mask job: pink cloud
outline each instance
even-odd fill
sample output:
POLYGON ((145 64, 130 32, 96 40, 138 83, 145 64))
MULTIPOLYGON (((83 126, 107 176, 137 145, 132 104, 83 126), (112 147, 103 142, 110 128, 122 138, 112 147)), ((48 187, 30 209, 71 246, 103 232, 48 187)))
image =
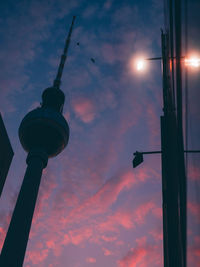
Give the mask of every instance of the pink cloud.
POLYGON ((159 228, 158 228, 151 230, 150 233, 153 237, 155 241, 161 240, 162 242, 163 238, 163 229, 159 228))
POLYGON ((96 259, 92 257, 90 257, 86 259, 86 262, 91 263, 96 263, 96 259))
MULTIPOLYGON (((156 216, 154 212, 158 207, 152 202, 143 203, 134 210, 127 210, 120 209, 115 212, 111 212, 110 208, 117 200, 121 192, 128 190, 140 183, 144 183, 149 177, 148 173, 144 172, 139 172, 137 176, 135 176, 132 171, 121 173, 111 178, 93 195, 81 203, 82 202, 74 202, 75 206, 71 207, 67 215, 63 208, 51 210, 49 218, 48 219, 42 211, 48 209, 48 201, 50 196, 56 187, 52 181, 53 177, 49 176, 48 172, 43 176, 51 178, 48 185, 45 179, 41 188, 41 193, 39 203, 40 209, 36 211, 36 215, 32 229, 31 239, 38 236, 44 241, 44 245, 40 250, 44 252, 40 255, 39 259, 46 259, 45 255, 48 255, 52 251, 55 256, 61 255, 63 247, 69 244, 80 246, 85 242, 90 242, 98 244, 102 244, 102 242, 108 242, 116 245, 120 242, 119 237, 119 227, 122 227, 128 231, 137 225, 145 224, 145 217, 151 212, 156 216), (43 191, 47 187, 47 192, 43 191)), ((66 206, 69 199, 63 190, 60 200, 66 206), (65 203, 65 198, 68 199, 65 203)), ((33 242, 30 246, 31 252, 35 252, 37 255, 38 247, 33 242)), ((26 257, 26 263, 30 262, 34 263, 33 254, 26 257)), ((106 254, 110 254, 107 250, 106 254)))
POLYGON ((102 248, 103 252, 105 256, 109 256, 113 254, 113 252, 106 248, 102 248))
POLYGON ((200 236, 195 236, 194 239, 194 241, 192 245, 188 245, 188 266, 200 267, 200 236))
POLYGON ((152 212, 153 212, 154 215, 158 218, 162 219, 162 216, 163 212, 162 207, 155 207, 152 212))
POLYGON ((29 250, 27 251, 26 256, 27 261, 33 263, 31 264, 37 265, 41 263, 47 258, 48 254, 48 249, 41 249, 37 250, 31 250, 31 251, 29 250))
POLYGON ((90 99, 84 98, 80 98, 73 100, 72 105, 72 106, 77 117, 79 117, 83 122, 88 123, 92 122, 96 116, 96 109, 94 104, 90 99))
POLYGON ((137 245, 129 250, 127 254, 120 260, 118 262, 118 266, 121 267, 139 267, 137 266, 144 267, 152 267, 150 266, 158 267, 162 265, 162 263, 159 252, 159 247, 155 245, 148 245, 146 241, 146 237, 144 237, 142 238, 137 240, 137 245))
POLYGON ((88 227, 83 227, 85 228, 81 228, 76 230, 69 231, 70 240, 72 244, 77 245, 78 245, 84 241, 85 240, 89 239, 92 235, 92 229, 91 229, 88 227))
POLYGON ((131 249, 123 259, 119 261, 119 266, 122 267, 136 267, 139 263, 140 267, 144 267, 144 261, 145 257, 147 254, 147 249, 145 248, 134 248, 136 249, 131 249))
POLYGON ((188 201, 187 205, 188 209, 192 215, 193 215, 196 221, 196 222, 200 222, 200 204, 189 201, 188 201))
POLYGON ((155 208, 155 203, 153 202, 148 202, 146 203, 145 203, 139 206, 135 212, 135 221, 139 224, 145 223, 144 222, 144 220, 147 214, 155 208))
POLYGON ((47 247, 50 248, 54 248, 55 246, 55 242, 52 240, 48 240, 46 243, 47 247))
POLYGON ((1 250, 3 246, 4 240, 5 239, 9 224, 11 219, 12 213, 12 211, 8 212, 10 213, 1 212, 0 216, 1 220, 0 233, 0 250, 1 250))
POLYGON ((138 246, 142 246, 146 245, 147 239, 147 237, 145 236, 139 238, 138 239, 137 237, 136 242, 138 246))
POLYGON ((101 238, 103 241, 108 242, 112 242, 116 240, 118 238, 115 236, 108 236, 102 235, 101 238))
POLYGON ((129 171, 124 173, 120 173, 114 176, 107 180, 105 184, 93 195, 81 204, 71 211, 69 215, 65 220, 67 222, 74 220, 78 221, 81 219, 86 218, 89 216, 91 216, 105 212, 117 199, 119 195, 123 190, 127 190, 131 188, 134 184, 137 184, 140 180, 141 179, 135 178, 133 172, 129 171))
MULTIPOLYGON (((133 228, 134 224, 132 216, 129 212, 116 212, 116 213, 106 216, 103 221, 99 222, 99 223, 97 226, 98 231, 102 234, 108 232, 114 232, 118 233, 119 231, 119 226, 121 226, 126 229, 130 229, 133 228)), ((102 240, 107 241, 109 242, 114 240, 111 238, 106 239, 104 234, 102 240)))
POLYGON ((2 248, 4 240, 4 238, 6 234, 6 232, 4 228, 2 227, 0 227, 0 248, 2 248))
MULTIPOLYGON (((114 232, 118 233, 119 229, 119 226, 123 227, 123 228, 128 230, 137 226, 135 225, 140 225, 145 224, 145 219, 148 214, 154 214, 153 210, 157 208, 154 202, 148 202, 138 206, 135 210, 127 210, 120 209, 119 211, 115 212, 111 215, 109 215, 101 222, 99 222, 98 227, 98 232, 103 233, 110 232, 114 232)), ((108 243, 110 241, 109 237, 108 239, 108 243)), ((104 238, 106 242, 105 236, 104 234, 104 238)))
POLYGON ((188 177, 193 181, 200 181, 200 168, 197 166, 193 166, 195 165, 190 164, 188 170, 188 177))

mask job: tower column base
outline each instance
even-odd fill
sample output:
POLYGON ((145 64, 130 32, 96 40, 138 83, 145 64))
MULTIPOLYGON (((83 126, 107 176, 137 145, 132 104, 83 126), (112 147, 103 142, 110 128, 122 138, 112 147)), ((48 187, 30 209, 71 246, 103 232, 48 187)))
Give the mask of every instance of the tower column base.
POLYGON ((27 167, 22 185, 20 191, 12 217, 2 250, 0 258, 0 266, 9 267, 22 267, 28 240, 33 215, 37 198, 40 183, 43 169, 47 166, 48 159, 48 155, 44 150, 38 149, 34 149, 29 152, 27 159, 27 167))

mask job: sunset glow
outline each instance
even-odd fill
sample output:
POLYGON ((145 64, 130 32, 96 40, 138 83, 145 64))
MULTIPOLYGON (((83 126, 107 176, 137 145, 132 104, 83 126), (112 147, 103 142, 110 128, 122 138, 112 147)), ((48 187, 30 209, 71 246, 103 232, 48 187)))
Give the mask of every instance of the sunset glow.
MULTIPOLYGON (((170 34, 168 41, 168 25, 164 25, 164 14, 163 6, 171 2, 158 0, 138 1, 105 0, 101 1, 29 0, 17 1, 1 1, 0 38, 0 61, 1 65, 0 80, 0 113, 4 122, 14 155, 0 199, 0 253, 3 246, 27 167, 27 154, 20 143, 18 132, 20 123, 26 114, 36 108, 43 111, 50 129, 58 123, 50 120, 50 115, 60 118, 52 103, 52 108, 41 107, 42 93, 46 88, 51 88, 57 75, 59 63, 66 43, 69 47, 65 66, 63 70, 60 88, 65 93, 65 103, 63 107, 63 114, 69 125, 70 131, 69 142, 65 150, 56 157, 49 159, 48 165, 43 171, 41 183, 38 178, 39 191, 35 208, 23 264, 4 265, 0 262, 0 266, 53 267, 164 267, 164 253, 163 240, 168 234, 163 235, 163 202, 162 153, 144 154, 142 164, 133 169, 133 152, 162 151, 161 125, 160 118, 168 128, 168 117, 163 116, 166 112, 163 103, 163 86, 165 82, 162 70, 162 53, 161 32, 166 38, 166 43, 172 39, 170 34), (70 43, 65 42, 74 16, 76 15, 70 43)), ((182 39, 181 57, 175 52, 169 54, 169 72, 165 78, 171 95, 177 100, 177 86, 180 73, 176 71, 177 62, 181 64, 183 111, 184 137, 188 144, 185 149, 192 150, 200 150, 199 136, 200 132, 199 114, 200 55, 199 49, 200 1, 190 0, 188 4, 188 43, 186 48, 185 35, 182 39)), ((187 153, 187 181, 188 187, 187 208, 187 253, 188 267, 199 267, 200 257, 200 153, 187 153)), ((12 238, 18 242, 9 258, 13 259, 18 256, 24 234, 19 238, 12 238)), ((55 144, 55 138, 48 133, 44 134, 41 129, 42 138, 46 143, 55 144)), ((30 200, 35 191, 36 186, 30 187, 31 194, 26 193, 30 200)), ((0 171, 6 155, 0 153, 0 171)), ((54 96, 63 102, 62 94, 57 91, 54 96)), ((51 96, 47 102, 56 103, 51 96)), ((21 212, 20 218, 24 218, 24 213, 26 209, 21 212)), ((176 100, 173 106, 176 114, 176 100)), ((169 148, 173 158, 178 160, 169 148)), ((16 230, 13 237, 19 236, 16 230)), ((46 162, 40 162, 41 168, 46 162)), ((187 28, 183 25, 182 32, 187 28)), ((62 129, 61 136, 66 131, 62 129)), ((24 224, 19 224, 25 229, 24 224)))

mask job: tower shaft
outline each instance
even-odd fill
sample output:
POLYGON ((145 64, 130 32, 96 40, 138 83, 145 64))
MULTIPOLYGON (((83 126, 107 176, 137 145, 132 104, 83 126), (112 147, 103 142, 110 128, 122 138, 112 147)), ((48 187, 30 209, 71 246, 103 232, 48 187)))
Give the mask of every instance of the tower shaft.
POLYGON ((44 151, 40 150, 34 150, 29 152, 27 159, 27 167, 23 182, 21 188, 17 201, 13 214, 2 250, 0 258, 0 266, 5 267, 22 267, 29 235, 33 215, 37 198, 40 183, 43 169, 47 166, 48 156, 44 151))

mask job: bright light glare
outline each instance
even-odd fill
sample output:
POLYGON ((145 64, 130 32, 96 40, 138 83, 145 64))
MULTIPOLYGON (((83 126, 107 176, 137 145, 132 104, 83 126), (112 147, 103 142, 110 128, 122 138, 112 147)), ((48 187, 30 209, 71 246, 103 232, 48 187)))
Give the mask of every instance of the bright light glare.
POLYGON ((185 59, 185 65, 188 66, 195 67, 196 68, 200 67, 200 58, 194 57, 192 57, 188 59, 185 59))
POLYGON ((146 65, 145 64, 145 60, 140 59, 140 60, 137 61, 136 69, 139 71, 141 71, 145 69, 146 65))
POLYGON ((146 55, 144 54, 140 55, 134 55, 130 58, 128 67, 129 67, 130 74, 134 74, 139 76, 142 75, 142 76, 146 73, 147 75, 148 67, 148 60, 144 59, 146 58, 146 55))

